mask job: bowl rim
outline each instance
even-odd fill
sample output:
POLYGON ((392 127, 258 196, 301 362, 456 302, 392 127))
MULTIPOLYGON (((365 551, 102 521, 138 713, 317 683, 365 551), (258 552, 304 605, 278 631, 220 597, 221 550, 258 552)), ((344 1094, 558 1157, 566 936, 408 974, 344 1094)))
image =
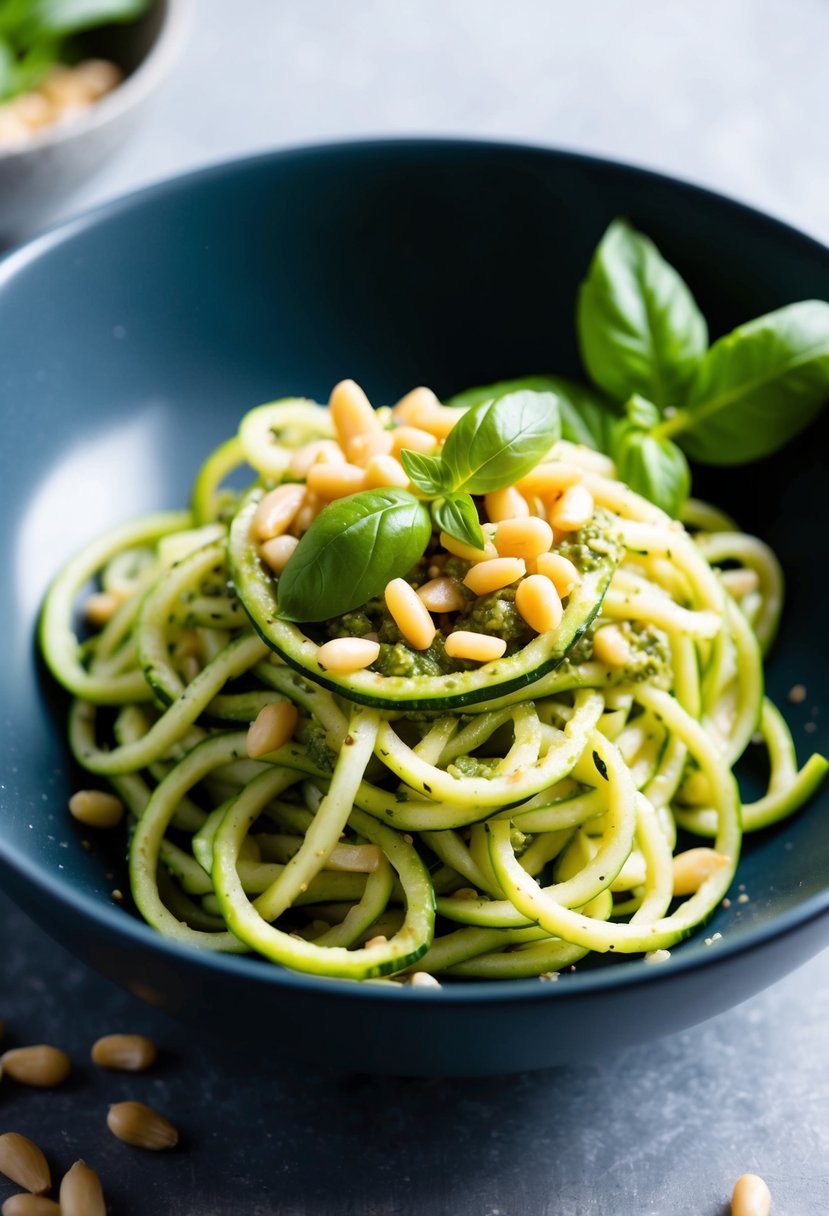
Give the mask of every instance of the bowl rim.
MULTIPOLYGON (((712 972, 739 957, 747 957, 777 940, 829 916, 829 886, 766 923, 741 929, 739 940, 725 936, 704 952, 673 953, 666 963, 648 965, 640 955, 620 960, 612 966, 568 972, 565 984, 542 982, 537 978, 504 981, 466 980, 436 989, 314 976, 243 955, 191 950, 168 940, 139 917, 71 885, 70 879, 61 877, 59 887, 54 884, 55 876, 6 842, 0 832, 0 864, 37 889, 49 904, 67 907, 108 934, 123 936, 136 947, 154 952, 172 964, 184 962, 278 991, 285 986, 311 996, 328 993, 349 999, 374 1001, 427 1000, 457 1005, 498 1004, 538 1000, 567 1001, 644 984, 656 985, 703 968, 712 972)), ((305 142, 221 160, 136 188, 47 227, 28 241, 0 256, 0 290, 31 263, 103 222, 116 219, 166 197, 193 190, 217 180, 278 162, 373 153, 483 150, 499 156, 524 156, 608 169, 697 194, 731 210, 790 242, 794 241, 821 258, 829 260, 829 245, 775 216, 717 190, 635 163, 544 144, 481 137, 404 135, 305 142)), ((185 5, 191 0, 172 0, 185 5)))
POLYGON ((51 123, 36 131, 24 141, 0 150, 0 165, 8 164, 57 145, 67 144, 111 123, 149 97, 165 78, 185 45, 195 10, 195 0, 160 0, 164 7, 162 19, 157 35, 148 52, 132 72, 110 92, 65 122, 51 123))

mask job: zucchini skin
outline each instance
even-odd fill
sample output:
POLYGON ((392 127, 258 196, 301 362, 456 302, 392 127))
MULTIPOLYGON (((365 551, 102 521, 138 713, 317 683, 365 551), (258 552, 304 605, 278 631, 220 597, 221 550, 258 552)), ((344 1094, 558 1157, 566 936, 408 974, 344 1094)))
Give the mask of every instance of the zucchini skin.
POLYGON ((231 525, 228 552, 231 577, 251 623, 264 642, 289 665, 328 690, 361 705, 387 710, 457 710, 527 688, 562 663, 599 611, 617 563, 611 555, 599 560, 595 568, 585 574, 579 587, 572 593, 558 629, 537 637, 515 655, 488 663, 476 670, 443 676, 399 677, 364 671, 343 675, 326 672, 315 659, 318 648, 296 625, 279 619, 279 610, 274 581, 264 568, 249 540, 251 521, 262 492, 261 487, 247 494, 231 525))

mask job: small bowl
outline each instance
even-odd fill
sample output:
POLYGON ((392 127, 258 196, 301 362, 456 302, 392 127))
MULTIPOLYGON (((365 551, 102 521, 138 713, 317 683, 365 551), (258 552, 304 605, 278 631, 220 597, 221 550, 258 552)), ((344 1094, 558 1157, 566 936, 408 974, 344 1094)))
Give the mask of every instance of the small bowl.
MULTIPOLYGON (((182 506, 198 464, 252 405, 282 395, 325 396, 337 379, 353 375, 378 402, 425 382, 443 396, 472 384, 544 370, 580 374, 572 320, 575 289, 609 219, 626 213, 685 275, 717 335, 749 317, 799 298, 829 297, 829 250, 772 219, 702 189, 623 165, 549 150, 481 142, 406 140, 305 148, 223 165, 114 202, 43 235, 0 264, 0 331, 3 335, 0 534, 8 563, 0 622, 4 649, 0 872, 5 887, 30 915, 79 957, 137 995, 208 1031, 258 1045, 258 1060, 409 1074, 487 1074, 571 1063, 678 1030, 725 1010, 784 975, 829 942, 829 793, 825 790, 792 819, 747 841, 729 906, 657 967, 634 957, 561 975, 558 982, 455 983, 433 990, 316 979, 248 958, 189 952, 172 945, 111 898, 113 886, 127 892, 123 835, 94 836, 70 821, 65 804, 76 783, 62 731, 63 702, 37 664, 33 633, 43 591, 62 560, 101 528, 144 511, 182 506)), ((807 703, 785 706, 801 754, 829 746, 829 719, 821 699, 829 679, 829 649, 823 644, 829 414, 773 460, 698 476, 696 487, 774 545, 789 578, 789 596, 780 637, 766 672, 771 695, 782 705, 792 684, 808 685, 807 703)))
POLYGON ((175 61, 183 41, 192 0, 157 0, 138 21, 122 25, 110 25, 84 34, 82 45, 90 57, 109 59, 122 68, 125 78, 116 89, 70 120, 45 127, 25 142, 0 149, 0 244, 9 244, 33 233, 56 214, 87 181, 125 146, 140 122, 150 100, 175 61))

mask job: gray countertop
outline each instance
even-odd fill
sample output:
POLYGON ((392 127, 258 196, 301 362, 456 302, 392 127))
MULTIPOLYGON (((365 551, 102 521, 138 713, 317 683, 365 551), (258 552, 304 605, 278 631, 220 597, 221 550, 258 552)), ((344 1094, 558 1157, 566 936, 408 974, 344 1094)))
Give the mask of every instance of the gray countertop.
MULTIPOLYGON (((705 1025, 586 1066, 491 1080, 439 1081, 275 1075, 193 1035, 81 967, 0 897, 0 1011, 12 1042, 55 1041, 66 1047, 78 1064, 74 1081, 54 1093, 27 1092, 6 1082, 0 1095, 0 1131, 13 1127, 49 1144, 56 1170, 85 1154, 105 1178, 113 1216, 590 1216, 724 1216, 732 1183, 744 1171, 760 1172, 773 1190, 775 1216, 829 1214, 829 954, 825 953, 761 995, 705 1025), (103 1123, 108 1100, 144 1096, 182 1125, 182 1149, 150 1159, 113 1141, 103 1123), (165 1049, 160 1068, 140 1082, 98 1074, 85 1063, 93 1038, 115 1029, 143 1029, 165 1049), (244 1120, 227 1120, 225 1097, 242 1087, 244 1120)), ((72 202, 72 211, 199 164, 275 146, 359 135, 452 133, 513 138, 587 150, 660 169, 730 193, 829 241, 829 104, 825 70, 829 9, 825 0, 694 0, 693 5, 646 0, 584 0, 566 6, 553 0, 359 0, 351 5, 333 0, 195 0, 195 19, 185 52, 136 140, 72 202)), ((0 1178, 0 1200, 11 1191, 0 1178)))

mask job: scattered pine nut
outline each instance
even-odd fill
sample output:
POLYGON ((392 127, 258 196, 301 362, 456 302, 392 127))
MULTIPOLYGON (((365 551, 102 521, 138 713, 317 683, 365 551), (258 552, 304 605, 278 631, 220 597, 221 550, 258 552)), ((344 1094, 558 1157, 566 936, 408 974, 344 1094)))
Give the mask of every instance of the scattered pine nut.
POLYGON ((60 1208, 61 1216, 107 1216, 103 1192, 99 1177, 83 1160, 78 1160, 63 1177, 60 1188, 60 1208))
POLYGON ((576 465, 562 461, 546 461, 538 465, 516 483, 516 488, 524 495, 538 495, 543 499, 558 495, 571 486, 580 483, 585 471, 576 465))
POLYGON ((723 585, 732 597, 740 599, 759 589, 760 583, 759 576, 755 570, 743 567, 741 568, 723 571, 720 576, 723 585))
POLYGON ((382 934, 378 934, 370 939, 366 940, 364 944, 364 948, 369 949, 385 945, 389 942, 386 936, 382 934))
POLYGON ((447 576, 437 576, 417 589, 417 594, 428 611, 443 613, 458 611, 464 607, 466 600, 460 584, 457 580, 447 576))
POLYGON ((311 466, 316 463, 346 463, 346 458, 338 443, 331 439, 313 440, 296 450, 291 458, 289 469, 290 475, 304 481, 311 466))
POLYGON ((365 470, 351 463, 341 464, 314 464, 308 471, 306 482, 308 489, 327 502, 359 492, 365 488, 365 470))
POLYGON ((299 721, 299 714, 293 703, 286 699, 279 699, 268 704, 262 708, 248 730, 246 742, 247 756, 254 759, 274 751, 281 747, 292 738, 299 721))
POLYGON ((346 379, 335 385, 329 399, 329 411, 338 438, 342 447, 347 451, 349 441, 366 432, 379 431, 383 428, 364 391, 354 380, 346 379))
POLYGON ((537 517, 504 519, 497 525, 494 536, 494 544, 500 556, 531 560, 549 551, 553 543, 553 532, 548 522, 537 517))
POLYGON ((579 530, 591 520, 594 510, 594 499, 588 490, 580 485, 573 485, 566 489, 559 500, 551 508, 549 519, 550 524, 556 529, 562 532, 570 532, 579 530))
POLYGON ((623 668, 630 658, 630 645, 618 626, 610 624, 599 628, 594 635, 592 655, 595 660, 613 668, 623 668))
POLYGON ((153 1064, 157 1056, 157 1051, 153 1042, 147 1036, 130 1034, 112 1034, 98 1039, 94 1044, 91 1051, 91 1057, 94 1063, 104 1068, 134 1072, 144 1071, 153 1064))
POLYGON ((413 389, 402 397, 393 408, 392 414, 395 419, 405 424, 411 423, 414 418, 433 411, 441 407, 441 403, 432 390, 422 385, 413 389))
POLYGON ((516 591, 515 604, 517 610, 526 623, 537 633, 544 633, 557 628, 563 617, 563 608, 558 593, 552 582, 543 575, 538 574, 528 576, 519 585, 516 591))
POLYGON ((441 984, 431 973, 423 971, 417 971, 412 974, 408 981, 409 986, 423 988, 441 988, 441 984))
POLYGON ((525 561, 517 556, 502 556, 478 562, 470 568, 464 578, 464 584, 477 596, 485 595, 508 586, 522 578, 526 571, 525 561))
POLYGON ((394 456, 379 454, 371 457, 366 464, 365 479, 365 487, 368 489, 388 487, 406 488, 410 485, 408 476, 400 462, 394 456))
POLYGON ((391 440, 390 454, 398 458, 403 449, 423 454, 433 454, 437 446, 437 441, 434 435, 417 427, 411 426, 400 426, 390 432, 391 440))
POLYGON ((392 439, 391 432, 384 430, 378 430, 359 434, 348 441, 346 455, 349 462, 366 468, 375 456, 390 456, 392 452, 392 439))
POLYGON ((297 537, 286 534, 267 539, 261 546, 260 555, 263 560, 275 574, 279 575, 284 571, 285 567, 292 556, 299 542, 297 537))
POLYGON ((530 514, 530 507, 525 497, 514 487, 510 486, 502 489, 488 493, 484 496, 484 504, 487 516, 490 521, 496 523, 510 519, 527 518, 530 514))
POLYGON ((0 1066, 9 1077, 22 1084, 39 1088, 51 1088, 63 1082, 71 1070, 71 1062, 69 1056, 60 1049, 47 1045, 34 1045, 9 1050, 0 1057, 0 1066))
POLYGON ((559 595, 562 599, 568 596, 574 588, 580 584, 581 577, 575 565, 561 554, 553 552, 547 552, 539 555, 536 560, 536 573, 543 575, 552 581, 559 595))
POLYGON ((693 895, 710 876, 729 864, 729 858, 713 849, 705 847, 698 847, 676 854, 673 859, 674 896, 693 895))
POLYGON ((469 631, 457 630, 448 635, 445 642, 445 652, 451 658, 463 659, 485 663, 502 657, 505 653, 507 644, 505 639, 498 637, 469 631))
POLYGON ((670 951, 665 949, 658 949, 644 954, 644 962, 648 964, 659 964, 668 961, 671 956, 670 951))
POLYGON ((90 789, 77 791, 69 800, 68 806, 71 816, 87 826, 104 829, 114 828, 121 822, 124 812, 123 802, 114 795, 104 791, 90 789))
POLYGON ((111 1132, 119 1139, 134 1146, 153 1151, 158 1151, 175 1147, 179 1138, 177 1129, 160 1113, 140 1102, 134 1101, 124 1101, 110 1106, 107 1116, 107 1125, 111 1132))
POLYGON ((58 1203, 43 1196, 26 1193, 22 1193, 11 1196, 4 1202, 0 1211, 3 1216, 60 1216, 61 1209, 58 1203))
POLYGON ((731 1216, 769 1216, 771 1205, 771 1195, 768 1187, 762 1178, 754 1174, 748 1173, 741 1176, 734 1186, 731 1203, 731 1216))
POLYGON ((89 624, 100 628, 107 624, 120 606, 122 599, 112 591, 100 591, 92 594, 88 597, 84 605, 84 617, 89 624))
POLYGON ((25 1136, 14 1131, 0 1135, 0 1172, 12 1181, 34 1195, 43 1195, 51 1189, 51 1177, 49 1167, 42 1150, 32 1141, 25 1136))
POLYGON ((436 632, 436 627, 428 611, 410 584, 400 577, 390 581, 385 588, 385 603, 393 619, 408 643, 416 650, 426 650, 433 642, 436 632))
POLYGON ((283 534, 289 529, 305 498, 305 487, 297 483, 285 483, 266 493, 258 505, 251 524, 251 535, 255 540, 266 541, 283 534))
POLYGON ((367 637, 363 638, 347 637, 332 640, 322 645, 317 654, 317 661, 325 670, 345 674, 367 668, 378 658, 380 651, 379 643, 375 640, 367 637))

